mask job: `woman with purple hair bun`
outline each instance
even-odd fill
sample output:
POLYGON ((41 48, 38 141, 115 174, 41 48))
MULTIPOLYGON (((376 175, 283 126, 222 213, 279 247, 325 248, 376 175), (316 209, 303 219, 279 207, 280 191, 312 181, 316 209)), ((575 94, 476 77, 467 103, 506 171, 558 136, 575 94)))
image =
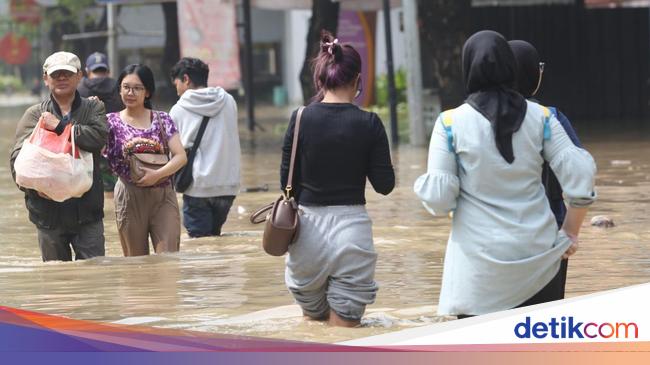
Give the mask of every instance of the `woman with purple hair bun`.
MULTIPOLYGON (((314 84, 318 93, 302 113, 299 129, 292 189, 300 207, 300 229, 295 242, 289 246, 285 276, 286 285, 301 307, 306 318, 327 321, 332 325, 351 327, 358 325, 367 305, 373 303, 378 289, 374 276, 377 255, 374 250, 371 221, 365 209, 365 187, 367 178, 378 193, 388 195, 394 187, 395 179, 386 132, 377 114, 360 110, 353 102, 359 93, 361 69, 361 56, 350 44, 342 44, 328 32, 322 32, 320 52, 312 62, 314 84)), ((284 139, 281 169, 281 184, 283 191, 287 184, 295 123, 298 110, 292 116, 284 139)))

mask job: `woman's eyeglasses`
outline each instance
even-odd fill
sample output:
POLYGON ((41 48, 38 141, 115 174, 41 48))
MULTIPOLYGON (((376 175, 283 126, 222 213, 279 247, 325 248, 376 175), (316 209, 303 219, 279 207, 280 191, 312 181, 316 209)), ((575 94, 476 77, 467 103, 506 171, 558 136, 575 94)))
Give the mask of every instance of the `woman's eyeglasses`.
POLYGON ((142 86, 133 86, 126 84, 122 84, 121 86, 121 90, 122 90, 124 94, 127 94, 132 91, 133 95, 138 95, 144 92, 145 88, 142 86))

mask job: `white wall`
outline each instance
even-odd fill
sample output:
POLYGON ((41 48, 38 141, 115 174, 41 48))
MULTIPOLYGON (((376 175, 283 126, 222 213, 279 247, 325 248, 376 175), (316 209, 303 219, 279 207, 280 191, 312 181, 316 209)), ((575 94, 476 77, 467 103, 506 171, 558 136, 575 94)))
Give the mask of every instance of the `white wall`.
POLYGON ((302 91, 299 79, 299 74, 304 61, 306 49, 306 41, 309 24, 309 19, 311 16, 311 10, 290 10, 285 13, 285 31, 283 47, 283 66, 284 84, 287 89, 289 104, 296 105, 302 104, 302 91))
POLYGON ((163 11, 160 4, 155 4, 151 5, 122 6, 116 23, 128 33, 126 35, 118 31, 119 36, 117 42, 119 49, 137 49, 153 47, 164 47, 165 37, 165 28, 163 11), (129 32, 145 32, 151 35, 138 35, 136 34, 128 35, 129 32))
POLYGON ((254 43, 281 42, 284 35, 284 27, 285 15, 283 11, 252 8, 251 11, 252 39, 254 43))
POLYGON ((9 0, 0 0, 0 16, 8 16, 10 13, 10 4, 9 0))
MULTIPOLYGON (((393 65, 395 71, 406 67, 405 33, 400 30, 400 16, 402 12, 402 8, 393 8, 391 11, 391 25, 392 37, 393 59, 393 65)), ((384 12, 379 10, 377 14, 376 43, 375 53, 376 55, 376 75, 387 74, 387 57, 385 39, 384 12)))

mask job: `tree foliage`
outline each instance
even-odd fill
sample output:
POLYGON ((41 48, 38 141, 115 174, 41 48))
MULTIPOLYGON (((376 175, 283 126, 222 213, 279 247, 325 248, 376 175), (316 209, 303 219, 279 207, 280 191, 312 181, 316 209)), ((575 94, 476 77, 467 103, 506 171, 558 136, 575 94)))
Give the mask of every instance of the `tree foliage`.
POLYGON ((88 32, 103 31, 107 29, 107 16, 105 7, 97 7, 94 0, 58 0, 58 5, 45 9, 45 18, 49 25, 50 30, 49 35, 53 51, 66 50, 74 51, 82 58, 86 55, 96 51, 106 52, 107 37, 90 38, 71 41, 63 41, 62 37, 67 34, 71 34, 83 32, 88 32))

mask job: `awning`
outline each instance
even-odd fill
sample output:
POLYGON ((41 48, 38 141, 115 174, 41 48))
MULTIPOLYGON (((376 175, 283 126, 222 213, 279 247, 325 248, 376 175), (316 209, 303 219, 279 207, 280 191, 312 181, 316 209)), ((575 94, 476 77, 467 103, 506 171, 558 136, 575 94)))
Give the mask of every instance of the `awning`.
POLYGON ((585 7, 594 8, 605 8, 628 7, 650 7, 650 0, 585 0, 585 7))
MULTIPOLYGON (((476 7, 499 6, 519 6, 542 5, 572 5, 577 2, 574 0, 472 0, 472 6, 476 7)), ((650 0, 584 0, 585 8, 606 8, 629 7, 650 7, 650 0)))
MULTIPOLYGON (((307 9, 312 9, 312 0, 285 0, 281 1, 275 0, 252 0, 250 4, 254 7, 259 8, 278 10, 307 9)), ((341 8, 343 10, 368 11, 375 10, 379 10, 383 9, 383 0, 340 0, 341 8)), ((401 7, 401 0, 390 0, 391 7, 401 7)), ((415 0, 407 0, 411 2, 415 0)))
MULTIPOLYGON (((154 4, 168 2, 176 2, 176 0, 95 0, 96 5, 105 5, 111 3, 117 5, 135 5, 154 4)), ((59 0, 35 0, 38 4, 44 7, 51 7, 59 5, 59 0)))
POLYGON ((575 0, 472 0, 472 6, 476 7, 499 6, 520 6, 543 5, 573 5, 575 2, 575 0))
MULTIPOLYGON (((251 7, 258 8, 276 10, 310 10, 312 7, 312 0, 251 0, 251 7)), ((383 9, 383 0, 339 0, 342 10, 349 10, 364 11, 379 10, 383 9)), ((134 5, 153 4, 167 2, 176 2, 176 0, 94 0, 99 5, 104 5, 108 3, 112 3, 116 5, 134 5)), ((59 0, 35 0, 42 6, 48 7, 57 5, 59 0)), ((390 0, 390 6, 393 8, 401 6, 402 0, 390 0)), ((237 5, 241 5, 242 0, 237 0, 237 5)))

